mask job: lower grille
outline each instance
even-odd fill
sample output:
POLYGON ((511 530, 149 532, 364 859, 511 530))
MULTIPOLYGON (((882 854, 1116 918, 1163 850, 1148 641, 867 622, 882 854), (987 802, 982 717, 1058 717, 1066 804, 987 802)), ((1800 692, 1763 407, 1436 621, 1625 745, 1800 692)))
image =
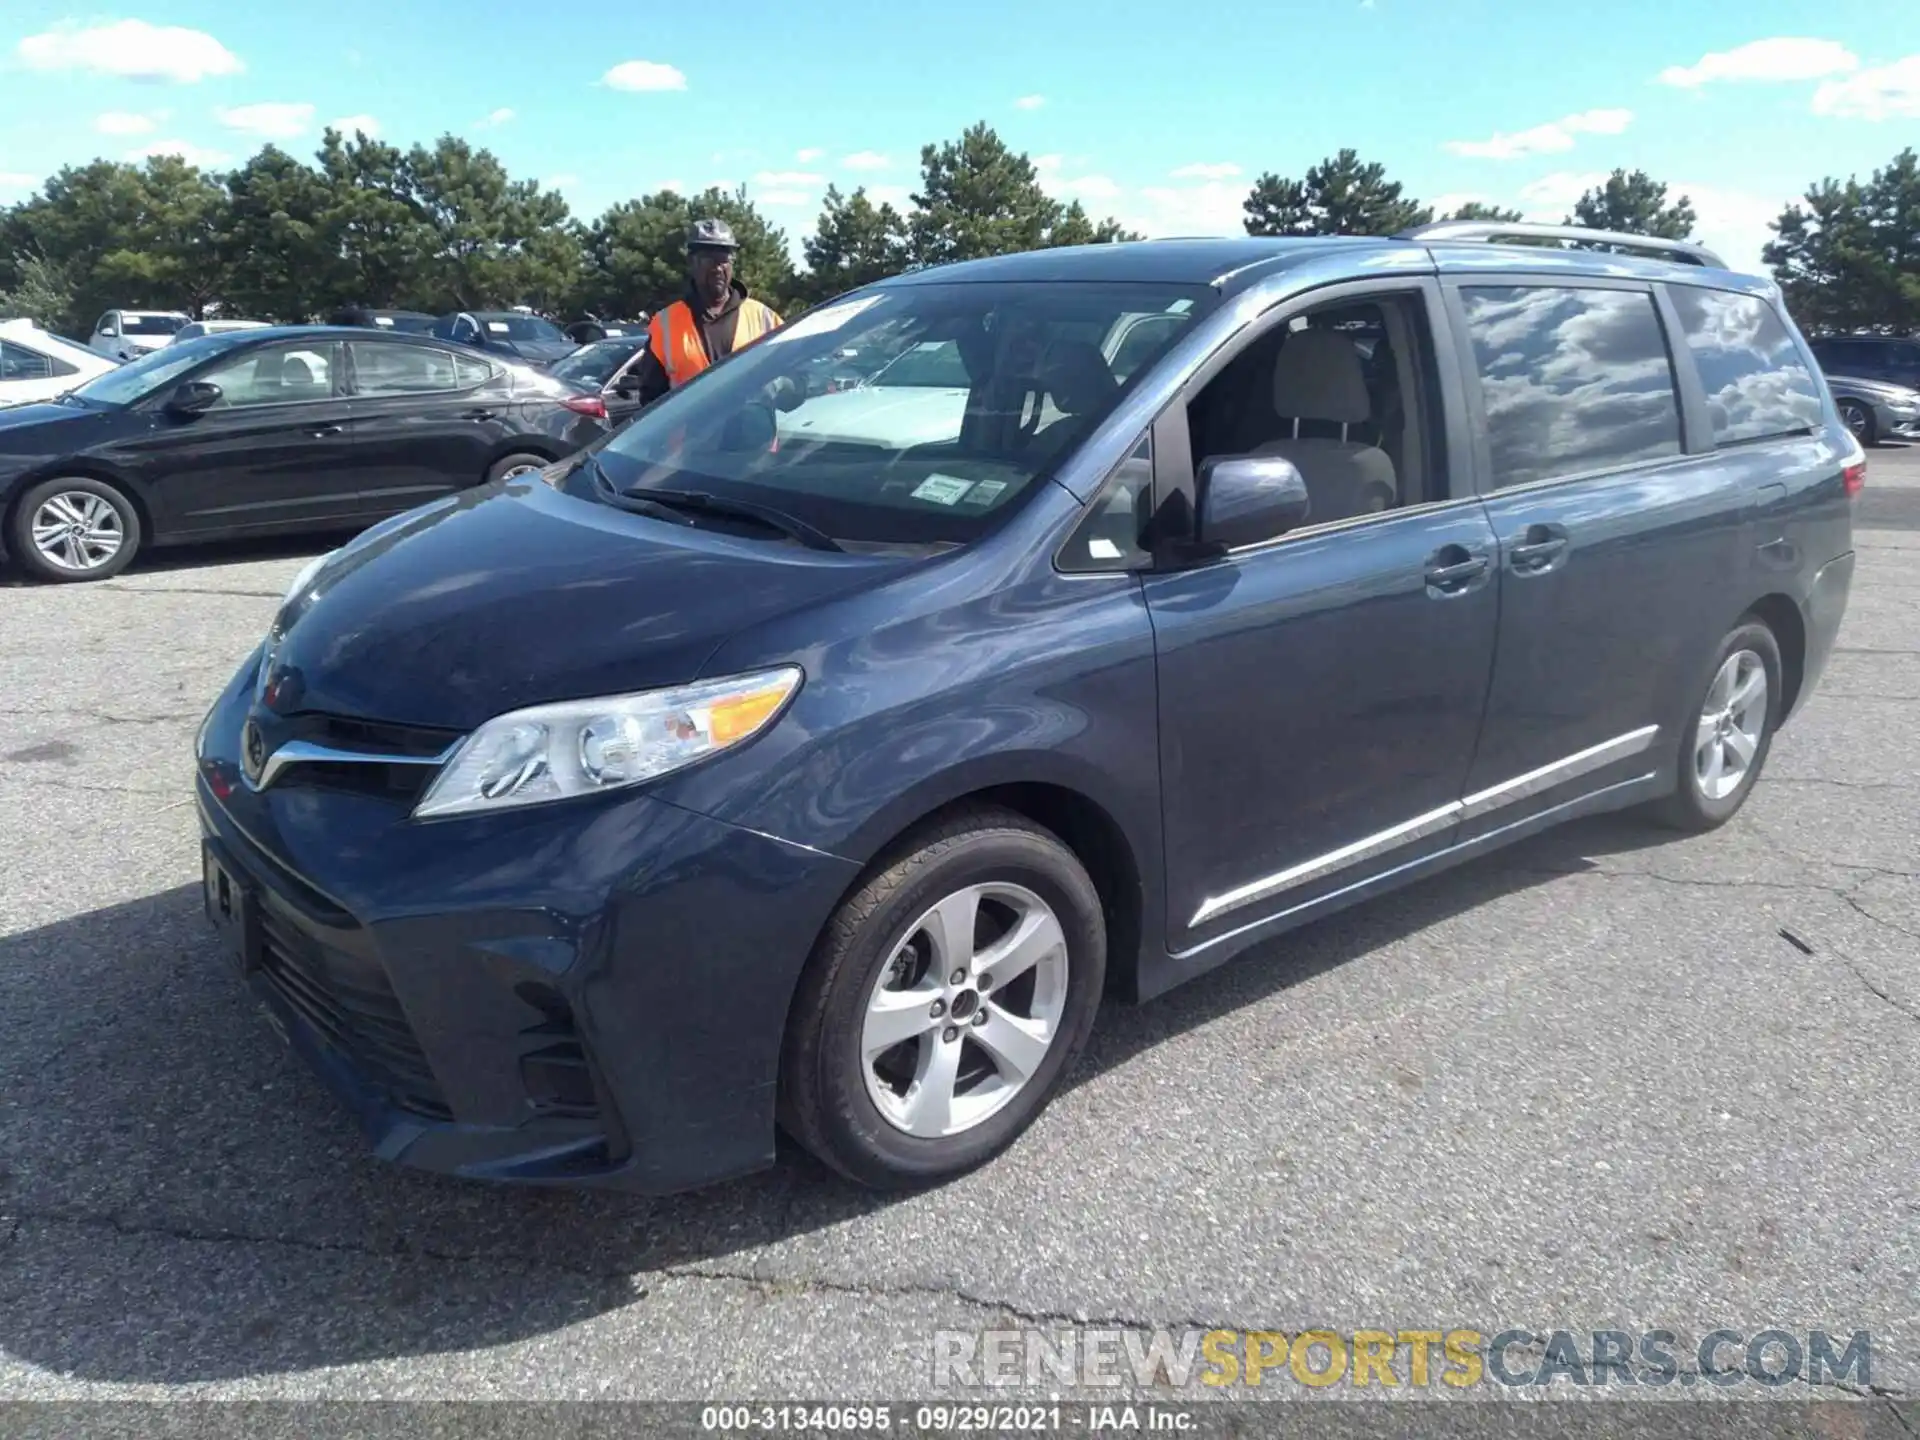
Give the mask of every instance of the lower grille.
POLYGON ((394 1105, 435 1120, 451 1120, 451 1111, 383 970, 377 963, 313 941, 262 906, 260 970, 280 999, 350 1058, 366 1079, 384 1091, 394 1105))

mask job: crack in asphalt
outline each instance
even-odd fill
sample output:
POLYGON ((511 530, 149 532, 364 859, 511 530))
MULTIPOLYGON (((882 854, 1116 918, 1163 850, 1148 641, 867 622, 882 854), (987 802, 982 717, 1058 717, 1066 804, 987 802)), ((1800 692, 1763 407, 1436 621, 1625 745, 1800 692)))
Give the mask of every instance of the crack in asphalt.
POLYGON ((1766 776, 1763 783, 1768 786, 1830 786, 1839 788, 1877 791, 1884 790, 1900 790, 1920 788, 1920 781, 1895 781, 1865 782, 1821 777, 1766 776))
POLYGON ((64 716, 90 719, 105 725, 141 725, 196 722, 205 712, 198 710, 159 713, 148 715, 119 715, 96 709, 67 709, 43 706, 29 709, 13 708, 0 708, 0 716, 43 718, 64 716))
POLYGON ((205 587, 146 587, 127 585, 118 585, 105 581, 95 587, 106 591, 142 596, 221 596, 278 600, 284 597, 282 591, 244 589, 232 589, 205 587))
POLYGON ((0 777, 0 785, 12 784, 30 788, 115 795, 130 795, 169 799, 179 798, 178 787, 164 789, 126 785, 104 785, 68 779, 46 778, 21 774, 16 772, 0 777))
MULTIPOLYGON (((1831 654, 1854 654, 1892 656, 1920 656, 1920 649, 1841 646, 1835 646, 1831 654)), ((1819 693, 1825 693, 1824 689, 1819 693)))

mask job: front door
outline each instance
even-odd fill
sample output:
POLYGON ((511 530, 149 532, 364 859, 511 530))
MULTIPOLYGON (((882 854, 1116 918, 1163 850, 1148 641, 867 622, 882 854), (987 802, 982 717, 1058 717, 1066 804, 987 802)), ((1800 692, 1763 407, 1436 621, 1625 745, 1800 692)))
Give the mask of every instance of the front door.
POLYGON ((397 337, 347 343, 352 362, 354 430, 362 477, 357 501, 368 511, 397 512, 482 481, 501 444, 512 436, 512 401, 505 389, 510 379, 481 356, 397 337))
POLYGON ((1500 636, 1485 725, 1464 801, 1462 840, 1489 833, 1609 786, 1631 784, 1660 768, 1680 745, 1681 710, 1698 669, 1735 617, 1723 611, 1735 589, 1751 495, 1740 466, 1712 453, 1711 440, 1685 433, 1681 381, 1669 355, 1686 350, 1685 337, 1669 333, 1654 286, 1641 282, 1500 281, 1491 277, 1447 283, 1452 312, 1472 354, 1467 389, 1485 439, 1477 458, 1502 565, 1500 636))
POLYGON ((145 483, 159 531, 166 534, 225 533, 324 519, 334 511, 333 495, 351 486, 354 462, 348 403, 339 386, 339 347, 336 343, 304 341, 256 347, 195 374, 193 379, 219 386, 222 397, 212 409, 192 417, 174 417, 161 408, 171 385, 148 402, 150 428, 121 448, 121 462, 145 483))
POLYGON ((1437 285, 1416 278, 1396 287, 1343 287, 1258 332, 1185 408, 1186 445, 1156 447, 1195 467, 1173 480, 1179 490, 1210 455, 1281 454, 1299 467, 1315 507, 1303 529, 1197 567, 1146 576, 1143 583, 1156 638, 1170 950, 1192 953, 1223 935, 1290 912, 1448 845, 1482 715, 1498 618, 1492 534, 1480 502, 1450 477, 1448 432, 1460 425, 1458 382, 1442 382, 1433 343, 1437 285))

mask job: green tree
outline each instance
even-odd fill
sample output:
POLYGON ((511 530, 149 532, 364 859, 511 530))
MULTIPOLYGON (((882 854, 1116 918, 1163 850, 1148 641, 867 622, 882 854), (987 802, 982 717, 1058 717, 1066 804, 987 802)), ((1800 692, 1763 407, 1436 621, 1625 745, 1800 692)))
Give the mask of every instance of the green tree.
POLYGON ((794 303, 795 277, 785 234, 756 211, 743 188, 731 194, 713 188, 694 198, 665 190, 614 205, 586 228, 583 278, 576 292, 578 306, 609 318, 656 311, 683 295, 687 285, 686 236, 694 217, 715 216, 728 221, 741 245, 734 273, 752 294, 784 313, 794 303))
POLYGON ((404 155, 395 147, 358 133, 351 141, 329 126, 316 159, 327 196, 319 217, 320 245, 328 259, 327 270, 313 281, 313 308, 317 313, 345 304, 408 308, 433 305, 435 298, 421 275, 422 259, 432 248, 430 229, 414 200, 404 155))
POLYGON ((1038 182, 1038 170, 1024 152, 1011 151, 990 126, 980 121, 954 141, 923 146, 921 190, 913 196, 915 209, 908 222, 909 246, 914 264, 925 266, 1065 244, 1098 243, 1131 237, 1114 221, 1091 222, 1078 202, 1067 206, 1047 195, 1038 182))
POLYGON ((431 149, 415 145, 400 170, 421 223, 418 236, 426 242, 413 277, 415 295, 433 300, 435 309, 469 309, 535 302, 554 303, 577 287, 577 246, 569 246, 568 207, 558 192, 544 191, 535 181, 514 181, 494 154, 444 134, 431 149))
POLYGON ((1866 181, 1824 179, 1808 189, 1803 204, 1789 205, 1772 226, 1776 236, 1762 251, 1792 311, 1803 325, 1817 328, 1920 330, 1920 161, 1909 147, 1866 181))
POLYGON ((906 220, 889 204, 874 205, 862 186, 847 197, 830 184, 814 233, 802 243, 807 272, 798 279, 804 303, 815 304, 903 271, 911 261, 906 220))
POLYGON ((1499 223, 1511 223, 1523 221, 1522 212, 1477 201, 1470 201, 1461 205, 1444 218, 1455 221, 1485 221, 1499 223))
POLYGON ((1690 238, 1698 218, 1687 196, 1668 202, 1668 186, 1639 170, 1615 169, 1602 185, 1588 190, 1577 200, 1565 224, 1679 240, 1690 238))
POLYGON ((249 317, 298 323, 321 313, 335 301, 343 259, 330 245, 329 214, 332 196, 324 174, 269 144, 225 179, 227 204, 222 236, 228 279, 227 297, 236 311, 249 317))
POLYGON ((0 319, 27 318, 46 328, 57 329, 69 324, 77 283, 70 269, 37 254, 21 253, 13 255, 9 265, 9 283, 0 290, 0 319))
POLYGON ((1383 164, 1362 161, 1353 149, 1344 149, 1309 169, 1300 181, 1268 172, 1259 176, 1243 205, 1249 235, 1392 235, 1432 220, 1432 211, 1404 195, 1401 183, 1387 181, 1383 164))

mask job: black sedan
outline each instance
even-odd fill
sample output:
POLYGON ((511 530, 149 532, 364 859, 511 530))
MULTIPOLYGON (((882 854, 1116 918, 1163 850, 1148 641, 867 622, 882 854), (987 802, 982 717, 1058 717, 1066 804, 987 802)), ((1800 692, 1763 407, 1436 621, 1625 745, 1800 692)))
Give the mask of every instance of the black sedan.
POLYGON ((528 367, 410 335, 337 327, 284 327, 212 335, 165 348, 95 378, 55 402, 0 410, 0 510, 8 556, 39 579, 94 580, 117 574, 145 545, 356 528, 452 491, 538 470, 608 432, 604 402, 528 367))
POLYGON ((577 347, 560 328, 544 318, 517 312, 478 311, 445 315, 435 321, 429 333, 433 336, 509 359, 545 366, 572 352, 577 347))

